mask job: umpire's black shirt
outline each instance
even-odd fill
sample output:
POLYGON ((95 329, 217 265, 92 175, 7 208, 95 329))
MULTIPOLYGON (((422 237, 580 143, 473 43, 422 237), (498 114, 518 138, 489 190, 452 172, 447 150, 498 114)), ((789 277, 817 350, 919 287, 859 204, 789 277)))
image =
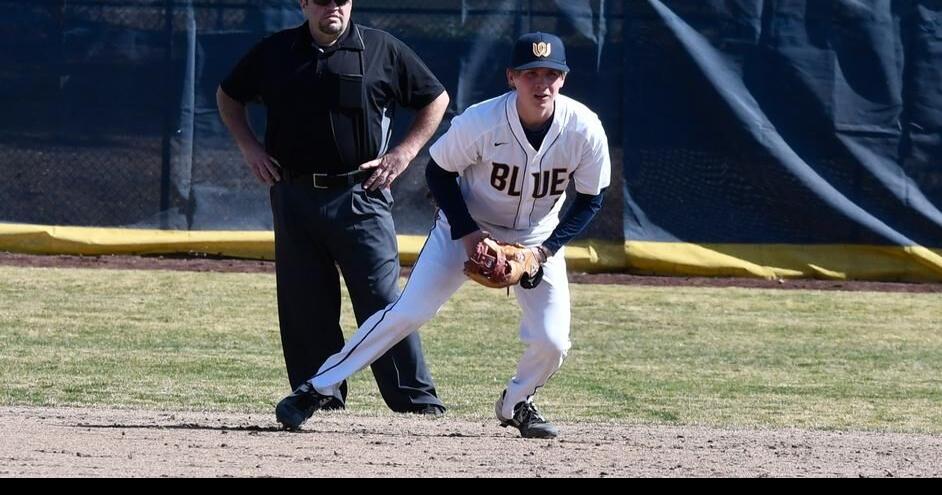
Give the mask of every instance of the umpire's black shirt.
POLYGON ((397 103, 408 108, 419 109, 434 101, 444 90, 443 86, 412 50, 388 33, 351 23, 344 34, 331 47, 321 48, 313 40, 308 24, 276 33, 259 42, 237 65, 220 86, 227 95, 244 104, 255 100, 267 106, 266 151, 292 173, 341 173, 356 170, 359 165, 385 153, 389 144, 392 117, 397 103))

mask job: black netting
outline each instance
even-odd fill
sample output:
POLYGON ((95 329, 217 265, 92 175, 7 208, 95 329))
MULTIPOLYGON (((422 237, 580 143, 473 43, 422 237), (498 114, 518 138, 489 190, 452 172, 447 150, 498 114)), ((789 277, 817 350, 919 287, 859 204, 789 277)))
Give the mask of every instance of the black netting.
MULTIPOLYGON (((66 225, 158 227, 180 229, 271 229, 266 192, 251 176, 216 114, 214 94, 218 83, 239 57, 265 34, 302 23, 296 1, 14 1, 1 1, 0 40, 0 100, 6 110, 0 118, 0 173, 9 178, 0 184, 0 221, 66 225)), ((455 104, 450 113, 505 90, 502 73, 512 41, 522 32, 539 29, 560 33, 571 47, 577 70, 586 70, 584 81, 573 85, 574 97, 595 95, 592 76, 599 68, 601 49, 618 30, 599 26, 612 24, 619 14, 611 9, 612 2, 492 1, 404 1, 390 2, 358 0, 355 6, 355 21, 393 33, 414 48, 452 92, 455 104)), ((401 233, 424 233, 432 214, 419 165, 397 182, 395 213, 401 233)), ((615 213, 604 229, 610 239, 621 236, 620 217, 615 213)), ((260 133, 264 130, 264 115, 256 109, 252 122, 260 133)), ((395 135, 402 136, 410 118, 398 119, 395 135)), ((618 210, 618 193, 609 200, 618 210)), ((608 90, 617 95, 617 83, 608 90)), ((416 161, 424 165, 425 154, 416 161)))

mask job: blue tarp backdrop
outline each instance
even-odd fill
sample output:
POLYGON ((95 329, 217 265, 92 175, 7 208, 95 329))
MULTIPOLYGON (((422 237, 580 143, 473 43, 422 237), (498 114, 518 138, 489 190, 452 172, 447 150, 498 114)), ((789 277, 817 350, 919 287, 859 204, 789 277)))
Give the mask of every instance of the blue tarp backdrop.
MULTIPOLYGON (((354 20, 392 33, 410 44, 446 85, 453 98, 448 117, 507 89, 503 74, 513 40, 524 31, 557 32, 566 42, 573 71, 564 91, 599 112, 611 142, 615 181, 603 214, 586 235, 601 240, 705 244, 918 246, 942 249, 942 0, 529 0, 354 1, 354 20)), ((268 33, 301 23, 297 1, 193 0, 0 0, 0 222, 66 225, 145 227, 185 230, 270 230, 267 193, 250 175, 217 116, 214 94, 219 81, 248 48, 268 33)), ((432 219, 420 160, 395 186, 397 226, 401 234, 423 234, 432 219)), ((256 129, 262 131, 263 116, 259 108, 252 114, 256 129)), ((399 115, 398 134, 408 126, 410 115, 399 115)))
POLYGON ((942 247, 942 35, 942 1, 851 0, 627 2, 624 39, 627 44, 625 104, 625 174, 629 184, 625 228, 627 238, 702 243, 752 243, 917 245, 942 247))

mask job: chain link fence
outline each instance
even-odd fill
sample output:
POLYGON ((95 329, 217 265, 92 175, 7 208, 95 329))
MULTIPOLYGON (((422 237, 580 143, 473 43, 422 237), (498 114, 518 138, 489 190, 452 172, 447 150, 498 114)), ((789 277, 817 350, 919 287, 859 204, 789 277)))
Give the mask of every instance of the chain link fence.
MULTIPOLYGON (((215 112, 215 87, 243 53, 265 35, 304 22, 296 1, 0 0, 0 100, 6 109, 0 116, 0 172, 6 179, 0 183, 0 221, 60 225, 153 227, 177 229, 271 229, 266 191, 252 177, 215 112)), ((585 78, 571 86, 570 96, 587 99, 590 106, 608 108, 619 99, 618 81, 608 84, 599 78, 602 49, 618 45, 620 2, 506 1, 356 1, 354 21, 389 32, 408 43, 443 81, 454 99, 448 118, 471 104, 504 91, 503 68, 514 38, 528 30, 558 32, 569 44, 574 72, 585 78), (601 84, 609 94, 598 94, 601 84)), ((401 233, 424 233, 432 214, 421 171, 425 156, 396 184, 394 213, 401 233)), ((610 138, 618 148, 618 109, 608 115, 610 138)), ((621 218, 615 213, 605 230, 611 239, 621 236, 621 218)), ((262 110, 252 109, 252 124, 261 135, 265 125, 262 110)), ((394 137, 402 136, 411 118, 405 114, 398 119, 394 137)), ((621 199, 617 193, 609 199, 612 209, 621 210, 621 199)))

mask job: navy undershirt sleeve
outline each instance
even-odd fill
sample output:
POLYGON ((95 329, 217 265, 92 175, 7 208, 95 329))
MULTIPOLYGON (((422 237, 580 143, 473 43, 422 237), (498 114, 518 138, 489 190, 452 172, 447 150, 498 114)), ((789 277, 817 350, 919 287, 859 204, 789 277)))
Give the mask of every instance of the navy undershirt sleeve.
POLYGON ((477 224, 471 216, 464 200, 457 180, 459 176, 457 173, 447 171, 442 168, 431 158, 426 168, 426 178, 428 186, 438 206, 444 213, 451 227, 451 236, 453 240, 459 239, 479 229, 477 224))
POLYGON ((577 193, 573 202, 569 207, 557 227, 542 245, 554 254, 563 246, 584 230, 602 206, 605 189, 597 195, 592 195, 577 193))

